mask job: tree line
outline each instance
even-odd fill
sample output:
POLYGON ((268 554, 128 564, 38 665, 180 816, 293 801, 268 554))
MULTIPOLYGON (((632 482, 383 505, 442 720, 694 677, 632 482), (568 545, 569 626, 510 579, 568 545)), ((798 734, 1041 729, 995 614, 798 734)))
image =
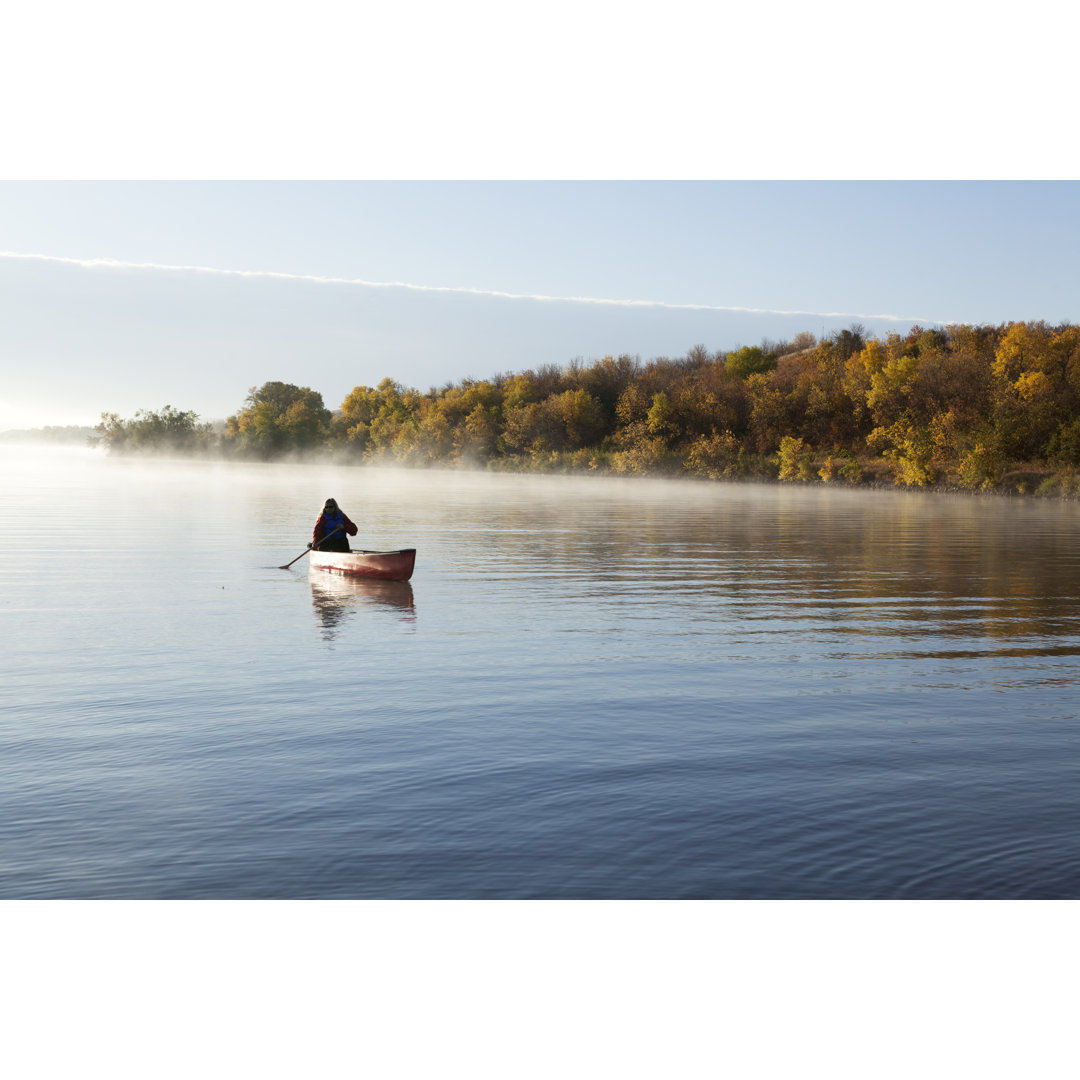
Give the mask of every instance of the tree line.
POLYGON ((176 452, 264 460, 314 453, 345 462, 695 476, 714 479, 764 478, 856 484, 882 480, 913 488, 944 484, 970 489, 1008 488, 1080 494, 1080 326, 1039 321, 977 326, 963 324, 870 337, 858 323, 820 339, 804 332, 793 339, 715 353, 697 344, 682 357, 642 360, 626 355, 466 379, 422 392, 386 377, 375 387, 358 384, 332 412, 316 390, 271 381, 251 390, 242 408, 217 427, 169 406, 127 419, 104 413, 94 438, 113 452, 176 452))
POLYGON ((0 442, 30 442, 60 444, 85 444, 88 438, 93 438, 95 429, 88 426, 68 425, 66 426, 48 426, 32 429, 12 429, 0 431, 0 442))

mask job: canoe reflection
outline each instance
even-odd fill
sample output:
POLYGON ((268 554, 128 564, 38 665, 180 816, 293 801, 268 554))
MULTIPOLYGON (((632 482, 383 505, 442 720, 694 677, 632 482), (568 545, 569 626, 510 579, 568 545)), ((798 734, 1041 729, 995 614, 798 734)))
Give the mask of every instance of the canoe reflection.
POLYGON ((311 570, 309 576, 316 619, 326 639, 335 637, 345 617, 365 604, 378 608, 407 622, 415 622, 415 613, 412 588, 410 582, 369 579, 331 573, 321 570, 311 570))

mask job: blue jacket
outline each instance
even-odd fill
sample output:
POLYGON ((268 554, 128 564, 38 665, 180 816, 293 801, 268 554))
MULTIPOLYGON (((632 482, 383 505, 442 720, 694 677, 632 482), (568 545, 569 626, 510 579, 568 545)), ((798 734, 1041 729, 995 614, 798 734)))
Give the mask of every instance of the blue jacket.
POLYGON ((334 515, 321 514, 316 523, 313 534, 313 546, 317 547, 319 542, 337 529, 343 527, 343 531, 339 532, 335 537, 339 539, 346 535, 355 536, 358 531, 357 526, 339 509, 334 515))

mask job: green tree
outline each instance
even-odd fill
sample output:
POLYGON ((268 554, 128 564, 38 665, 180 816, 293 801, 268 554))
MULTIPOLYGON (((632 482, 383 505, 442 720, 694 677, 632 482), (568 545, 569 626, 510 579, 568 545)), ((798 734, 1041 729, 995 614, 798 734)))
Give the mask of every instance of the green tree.
POLYGON ((459 457, 486 461, 496 455, 501 426, 501 409, 498 405, 486 406, 478 401, 461 425, 458 446, 459 457))
POLYGON ((738 350, 728 353, 725 362, 725 370, 734 377, 744 380, 752 374, 766 373, 775 369, 777 365, 777 357, 775 353, 766 352, 759 346, 747 346, 738 350))
POLYGON ((537 402, 540 398, 539 388, 528 374, 516 374, 506 381, 503 387, 503 406, 506 410, 537 402))
POLYGON ((553 408, 550 399, 529 403, 504 410, 502 441, 505 448, 513 453, 531 456, 535 461, 563 448, 565 430, 562 425, 557 409, 553 408))
POLYGON ((270 458, 297 451, 309 451, 326 445, 330 432, 331 412, 324 406, 322 396, 309 388, 273 381, 251 389, 243 409, 226 421, 226 438, 238 452, 244 455, 270 458))
POLYGON ((115 413, 101 413, 101 423, 96 425, 94 442, 103 445, 109 453, 129 453, 188 454, 208 451, 214 443, 211 424, 200 423, 198 415, 192 411, 180 411, 167 404, 159 413, 151 410, 137 410, 132 420, 123 420, 115 413))
POLYGON ((422 397, 417 390, 405 387, 391 378, 385 378, 374 388, 362 385, 353 388, 342 403, 339 427, 345 431, 345 449, 370 461, 390 457, 400 460, 412 460, 415 455, 421 422, 431 408, 430 398, 422 397))

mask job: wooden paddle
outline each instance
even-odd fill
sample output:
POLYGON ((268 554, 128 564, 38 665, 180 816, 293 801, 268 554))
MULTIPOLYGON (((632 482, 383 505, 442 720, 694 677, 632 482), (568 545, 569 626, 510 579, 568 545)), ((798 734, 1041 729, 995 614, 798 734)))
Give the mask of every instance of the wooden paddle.
POLYGON ((341 532, 343 527, 339 526, 318 541, 314 549, 311 545, 299 555, 288 563, 278 567, 281 569, 285 569, 289 568, 297 561, 304 556, 308 554, 326 540, 330 538, 339 532, 341 532))

